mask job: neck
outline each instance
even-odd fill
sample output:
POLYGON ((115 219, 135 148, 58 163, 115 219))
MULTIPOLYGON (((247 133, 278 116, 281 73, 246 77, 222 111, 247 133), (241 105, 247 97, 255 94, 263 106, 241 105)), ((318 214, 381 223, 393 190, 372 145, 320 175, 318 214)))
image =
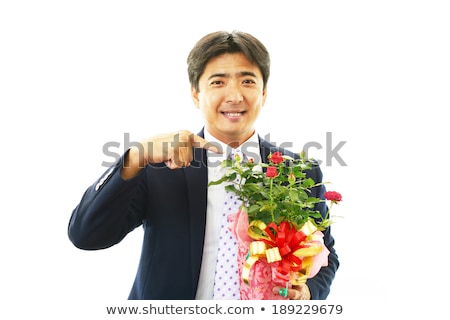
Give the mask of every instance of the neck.
POLYGON ((252 131, 244 135, 234 136, 218 136, 212 133, 210 133, 213 137, 229 146, 230 147, 234 149, 238 148, 240 146, 253 136, 255 132, 254 128, 252 131))

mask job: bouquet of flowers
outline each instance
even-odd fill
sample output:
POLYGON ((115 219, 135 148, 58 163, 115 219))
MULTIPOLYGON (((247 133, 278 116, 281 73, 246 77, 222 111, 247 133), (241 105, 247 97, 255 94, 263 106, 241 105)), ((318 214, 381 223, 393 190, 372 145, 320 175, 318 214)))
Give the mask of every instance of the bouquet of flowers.
POLYGON ((231 181, 225 188, 237 194, 242 203, 239 211, 229 216, 230 229, 238 241, 238 261, 241 278, 240 289, 241 299, 284 299, 286 298, 272 292, 274 286, 288 287, 305 283, 307 279, 317 274, 321 267, 327 265, 329 251, 324 245, 322 231, 332 223, 329 213, 332 206, 342 200, 341 194, 334 191, 326 191, 324 200, 309 196, 310 190, 320 184, 307 177, 306 171, 312 168, 313 160, 306 159, 303 152, 297 160, 279 152, 269 154, 268 163, 255 163, 252 158, 245 162, 237 156, 232 160, 224 160, 222 165, 228 169, 221 179, 210 182, 210 186, 231 181), (314 207, 318 202, 330 201, 327 214, 324 218, 314 207))

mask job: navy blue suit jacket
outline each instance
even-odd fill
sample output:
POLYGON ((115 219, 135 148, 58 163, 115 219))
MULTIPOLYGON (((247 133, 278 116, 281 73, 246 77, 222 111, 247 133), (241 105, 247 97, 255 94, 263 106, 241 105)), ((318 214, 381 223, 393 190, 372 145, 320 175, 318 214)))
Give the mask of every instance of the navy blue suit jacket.
MULTIPOLYGON (((80 202, 74 210, 69 222, 68 233, 70 239, 76 247, 87 250, 94 250, 108 248, 120 242, 131 231, 142 224, 144 231, 143 245, 138 270, 128 299, 133 300, 141 299, 150 300, 173 300, 177 299, 188 300, 195 299, 201 266, 206 222, 207 190, 206 150, 194 148, 194 159, 189 167, 175 170, 168 169, 164 164, 150 165, 140 172, 138 176, 126 181, 121 178, 120 171, 123 164, 123 157, 89 188, 85 192, 80 202)), ((339 263, 334 247, 334 240, 328 228, 324 233, 324 241, 330 252, 328 266, 322 268, 318 274, 307 282, 314 300, 327 298, 339 263)), ((270 152, 278 151, 295 156, 287 150, 275 147, 260 137, 260 147, 262 159, 266 159, 270 152)), ((317 182, 322 182, 322 174, 318 165, 307 173, 317 182)), ((323 198, 324 186, 312 190, 312 196, 323 198)), ((317 207, 324 215, 327 209, 324 202, 317 207)))

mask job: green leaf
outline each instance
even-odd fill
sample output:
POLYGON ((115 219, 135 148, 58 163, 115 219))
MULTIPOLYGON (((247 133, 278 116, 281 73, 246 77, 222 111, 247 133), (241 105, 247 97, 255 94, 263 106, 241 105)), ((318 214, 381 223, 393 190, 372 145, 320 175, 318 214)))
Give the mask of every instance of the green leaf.
POLYGON ((253 214, 259 212, 260 210, 260 206, 256 204, 255 204, 251 205, 251 206, 247 208, 249 214, 253 214))
POLYGON ((208 184, 208 186, 218 185, 226 181, 228 181, 228 177, 226 176, 224 176, 218 180, 214 181, 210 181, 208 184))
POLYGON ((298 192, 295 190, 291 190, 293 189, 289 190, 289 196, 292 201, 297 202, 299 199, 298 192))

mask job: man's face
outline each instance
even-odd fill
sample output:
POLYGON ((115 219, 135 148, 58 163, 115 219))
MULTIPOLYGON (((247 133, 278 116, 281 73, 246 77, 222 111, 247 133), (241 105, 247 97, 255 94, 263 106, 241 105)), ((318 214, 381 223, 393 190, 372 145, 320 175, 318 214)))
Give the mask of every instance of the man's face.
POLYGON ((210 60, 199 80, 199 92, 192 87, 192 97, 195 105, 203 113, 206 129, 216 138, 235 147, 246 141, 254 133, 254 124, 266 99, 266 90, 263 90, 263 78, 258 66, 250 63, 242 53, 226 53, 210 60))

